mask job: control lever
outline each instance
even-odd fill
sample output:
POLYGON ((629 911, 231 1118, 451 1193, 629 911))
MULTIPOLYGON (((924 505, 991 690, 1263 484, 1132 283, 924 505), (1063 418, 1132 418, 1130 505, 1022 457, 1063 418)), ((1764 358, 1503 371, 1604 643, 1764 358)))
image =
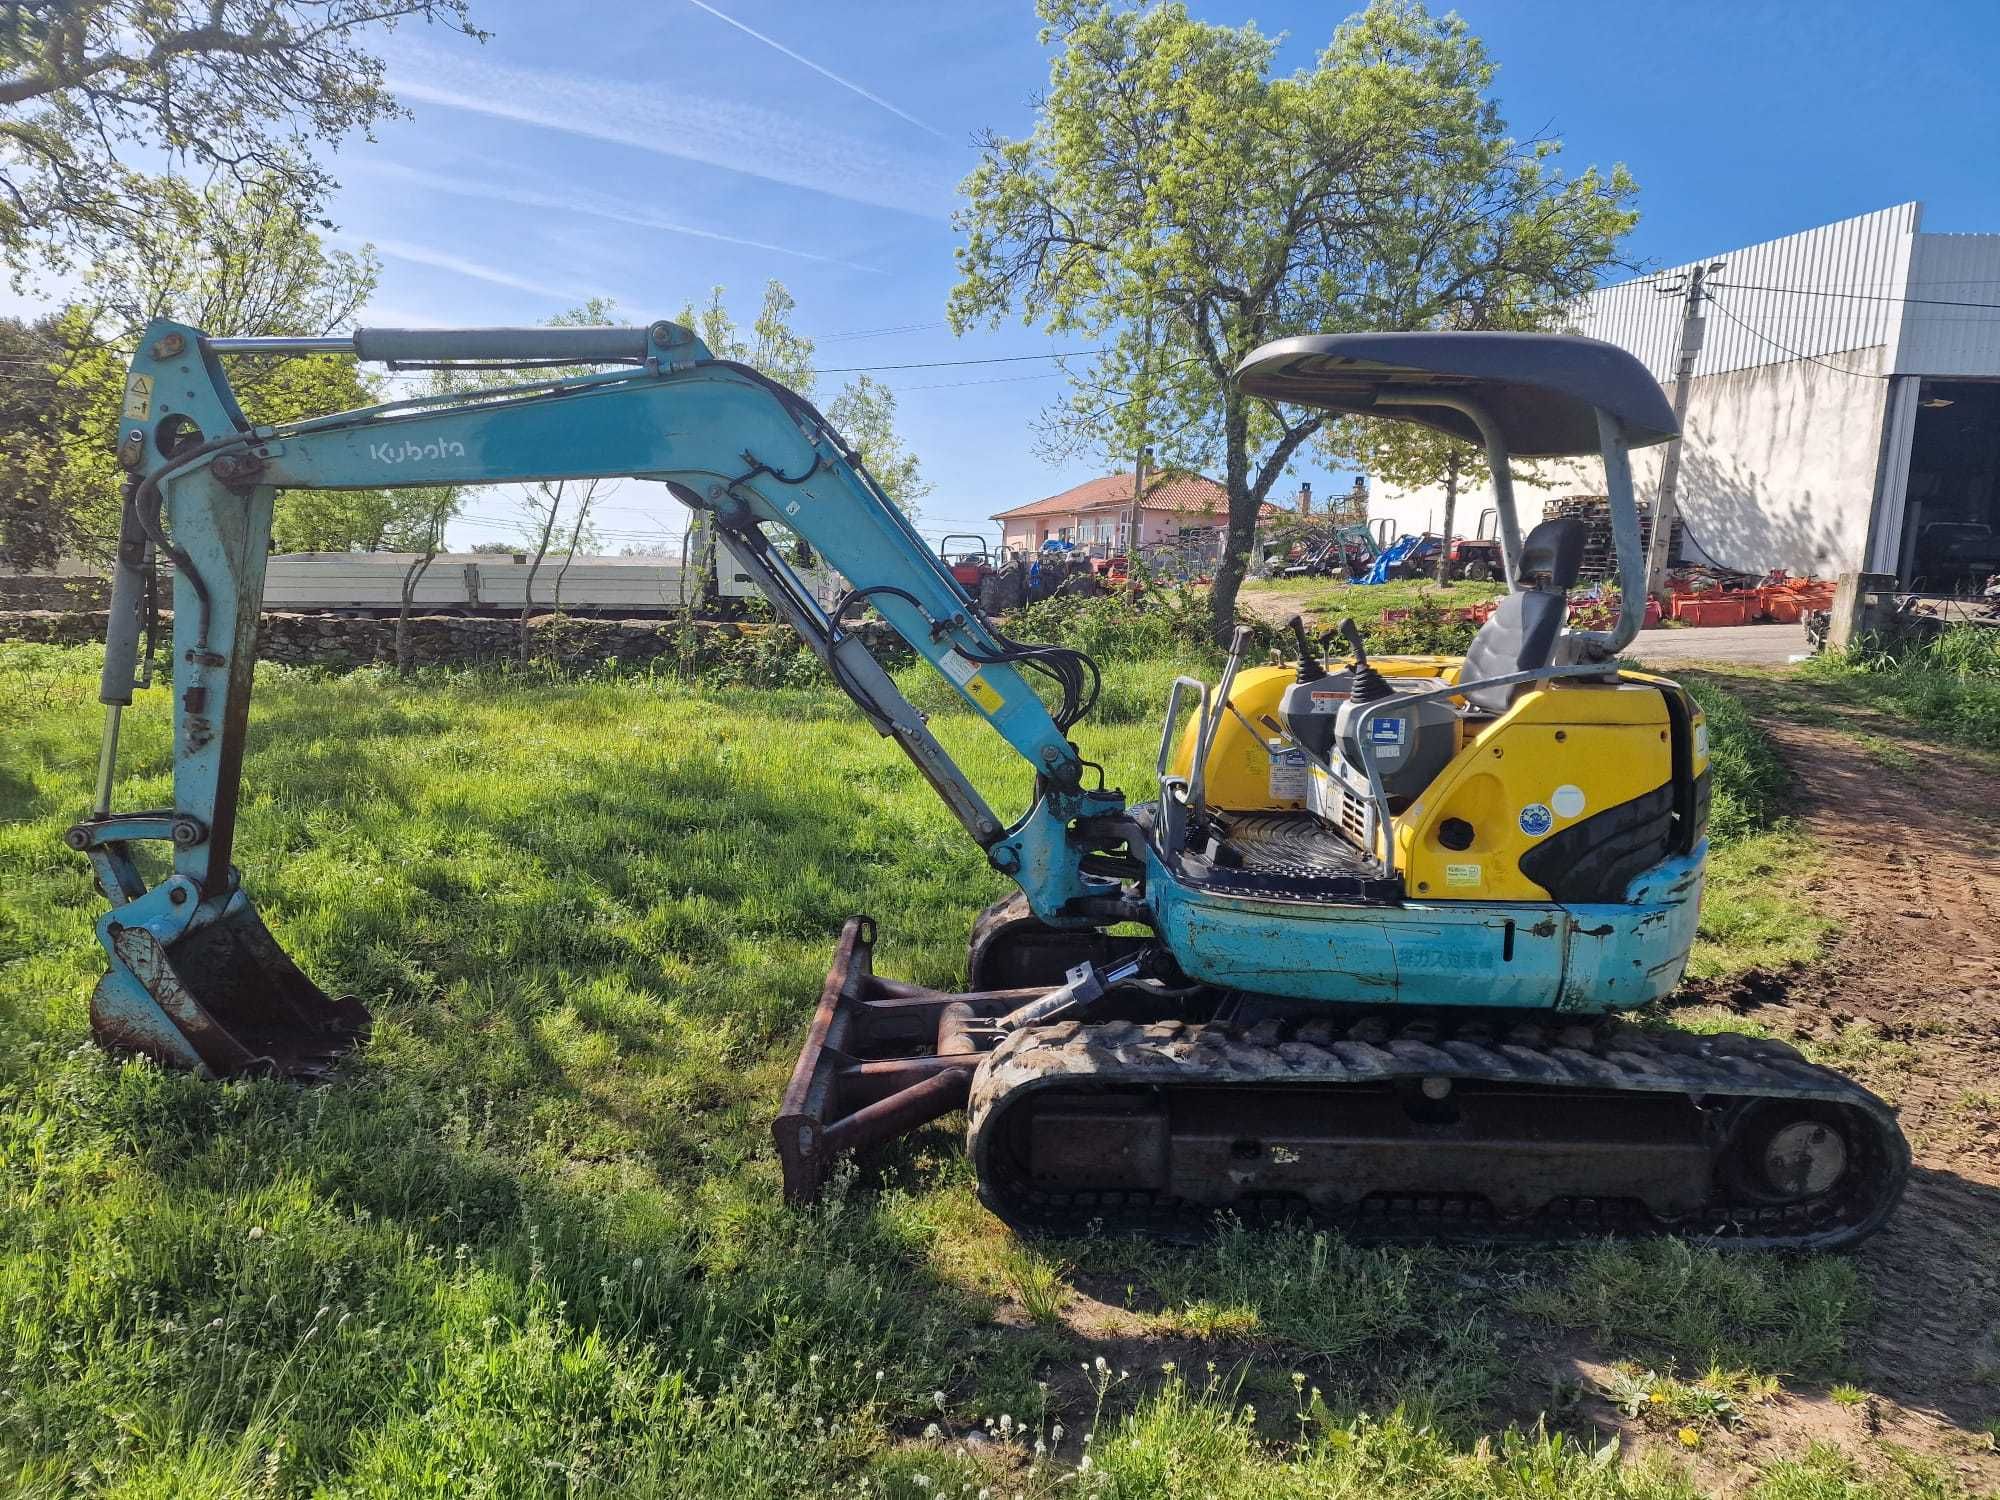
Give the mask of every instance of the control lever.
POLYGON ((1362 704, 1376 702, 1393 695, 1394 691, 1380 673, 1368 662, 1363 636, 1352 617, 1342 619, 1338 630, 1355 657, 1356 667, 1350 695, 1350 702, 1362 704))
POLYGON ((1297 681, 1302 684, 1308 684, 1322 679, 1327 675, 1322 664, 1314 653, 1301 615, 1295 614, 1286 622, 1286 626, 1294 635, 1298 651, 1297 681))

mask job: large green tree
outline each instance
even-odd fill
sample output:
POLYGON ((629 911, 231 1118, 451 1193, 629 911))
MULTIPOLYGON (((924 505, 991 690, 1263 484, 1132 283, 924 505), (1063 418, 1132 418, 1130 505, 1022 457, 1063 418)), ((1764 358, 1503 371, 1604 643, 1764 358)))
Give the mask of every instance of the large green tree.
POLYGON ((48 493, 51 458, 70 436, 64 425, 67 414, 59 398, 59 376, 70 355, 62 320, 50 315, 31 321, 0 317, 0 565, 24 569, 46 567, 71 550, 69 517, 48 493))
MULTIPOLYGON (((0 555, 25 564, 46 561, 49 550, 97 559, 108 554, 116 534, 120 475, 113 456, 126 365, 146 322, 168 315, 218 336, 327 333, 349 322, 374 288, 378 267, 371 253, 333 250, 273 184, 240 188, 226 177, 202 187, 168 181, 154 184, 158 218, 94 260, 84 276, 78 301, 49 323, 50 378, 34 387, 49 402, 32 431, 17 424, 0 430, 0 458, 13 470, 21 496, 36 504, 35 557, 11 544, 17 526, 0 539, 0 555)), ((350 359, 314 357, 230 359, 228 375, 247 416, 258 424, 283 422, 364 405, 375 399, 374 383, 350 359)), ((272 529, 281 550, 369 550, 381 547, 414 502, 388 491, 296 492, 281 494, 272 529)))
MULTIPOLYGON (((683 309, 679 321, 694 329, 717 357, 741 362, 817 401, 813 340, 791 326, 797 303, 782 283, 774 279, 766 284, 756 317, 746 332, 728 310, 723 287, 713 287, 709 300, 699 310, 691 304, 683 309)), ((913 521, 918 515, 918 504, 933 486, 922 476, 921 463, 896 431, 896 398, 892 389, 862 373, 845 383, 825 407, 825 414, 890 498, 913 521)))
POLYGON ((433 23, 474 36, 466 0, 44 0, 0 7, 0 258, 18 283, 37 264, 60 269, 131 239, 157 216, 156 184, 134 167, 149 158, 199 178, 218 172, 245 186, 259 183, 303 218, 319 214, 334 182, 309 145, 331 146, 400 112, 384 83, 384 62, 367 47, 403 23, 433 23))
POLYGON ((1232 377, 1239 361, 1267 340, 1304 332, 1504 325, 1498 312, 1552 303, 1591 287, 1633 222, 1632 185, 1622 170, 1564 175, 1554 142, 1512 139, 1490 94, 1495 66, 1457 17, 1434 17, 1413 0, 1379 0, 1338 28, 1311 68, 1273 77, 1276 42, 1250 26, 1230 29, 1193 20, 1180 2, 1139 7, 1124 0, 1038 0, 1052 71, 1031 134, 1015 140, 988 133, 956 221, 964 236, 949 314, 957 329, 1013 314, 1104 350, 1071 366, 1077 393, 1050 420, 1120 462, 1146 437, 1168 467, 1221 467, 1231 522, 1212 598, 1214 631, 1226 639, 1263 500, 1328 418, 1245 396, 1232 377))

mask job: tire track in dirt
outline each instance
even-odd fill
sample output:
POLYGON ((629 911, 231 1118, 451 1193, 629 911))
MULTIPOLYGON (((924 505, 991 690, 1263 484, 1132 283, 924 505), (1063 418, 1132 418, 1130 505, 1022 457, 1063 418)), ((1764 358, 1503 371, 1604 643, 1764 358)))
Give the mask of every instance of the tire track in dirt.
POLYGON ((2000 1412, 2000 1030, 2000 787, 1989 770, 1934 744, 1906 742, 1917 769, 1896 770, 1838 731, 1768 719, 1763 725, 1798 778, 1798 816, 1824 857, 1807 886, 1809 898, 1843 927, 1826 961, 1786 975, 1754 974, 1709 996, 1763 1026, 1809 1039, 1895 1105, 1917 1162, 1908 1192, 1890 1224, 1856 1253, 1875 1300, 1869 1336, 1861 1351, 1865 1385, 1902 1404, 1916 1427, 1940 1423, 1974 1432, 2000 1412))

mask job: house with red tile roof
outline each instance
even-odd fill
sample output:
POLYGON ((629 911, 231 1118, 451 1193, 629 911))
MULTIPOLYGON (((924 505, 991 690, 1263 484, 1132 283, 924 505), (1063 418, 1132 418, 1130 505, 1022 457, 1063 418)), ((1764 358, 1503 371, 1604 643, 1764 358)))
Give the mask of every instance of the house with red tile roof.
MULTIPOLYGON (((1128 546, 1132 503, 1133 476, 1128 472, 1092 479, 1058 494, 992 515, 1001 528, 1003 551, 1036 552, 1050 540, 1064 540, 1100 555, 1122 554, 1128 546)), ((1141 547, 1177 542, 1187 530, 1222 530, 1228 523, 1227 491, 1222 484, 1199 474, 1166 472, 1151 479, 1141 500, 1141 547)))

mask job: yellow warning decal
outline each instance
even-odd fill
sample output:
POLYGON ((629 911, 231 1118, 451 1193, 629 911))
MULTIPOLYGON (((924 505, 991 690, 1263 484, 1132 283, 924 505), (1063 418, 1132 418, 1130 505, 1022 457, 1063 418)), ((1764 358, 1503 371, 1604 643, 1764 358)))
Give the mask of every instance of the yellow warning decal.
POLYGON ((972 700, 988 713, 998 712, 1004 702, 1003 696, 980 674, 974 674, 963 683, 963 689, 972 700))
POLYGON ((135 420, 146 420, 150 414, 153 376, 137 374, 128 377, 122 414, 125 418, 135 420))

